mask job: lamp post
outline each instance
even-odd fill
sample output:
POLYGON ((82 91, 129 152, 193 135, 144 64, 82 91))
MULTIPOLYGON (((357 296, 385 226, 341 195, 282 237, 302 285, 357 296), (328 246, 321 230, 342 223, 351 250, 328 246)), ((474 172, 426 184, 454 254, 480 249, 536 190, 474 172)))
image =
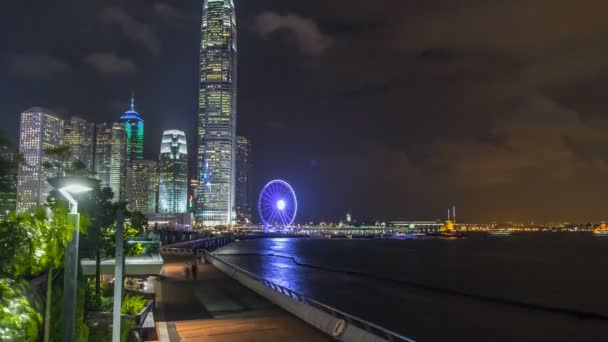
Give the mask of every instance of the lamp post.
MULTIPOLYGON (((48 182, 66 198, 70 204, 70 211, 68 215, 68 223, 72 230, 72 239, 66 247, 64 263, 63 307, 63 336, 62 341, 69 342, 75 341, 77 293, 78 257, 79 235, 79 222, 80 216, 78 212, 78 203, 73 196, 91 191, 99 182, 93 178, 77 176, 66 176, 62 177, 48 178, 48 182)), ((46 317, 47 321, 50 318, 46 317)))

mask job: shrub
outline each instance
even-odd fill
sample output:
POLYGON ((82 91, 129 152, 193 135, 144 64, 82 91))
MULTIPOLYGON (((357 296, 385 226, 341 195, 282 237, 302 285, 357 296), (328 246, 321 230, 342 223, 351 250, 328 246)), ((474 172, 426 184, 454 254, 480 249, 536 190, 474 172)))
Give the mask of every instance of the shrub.
POLYGON ((141 296, 133 295, 125 296, 122 303, 121 312, 128 315, 137 315, 145 306, 147 302, 147 299, 141 296))

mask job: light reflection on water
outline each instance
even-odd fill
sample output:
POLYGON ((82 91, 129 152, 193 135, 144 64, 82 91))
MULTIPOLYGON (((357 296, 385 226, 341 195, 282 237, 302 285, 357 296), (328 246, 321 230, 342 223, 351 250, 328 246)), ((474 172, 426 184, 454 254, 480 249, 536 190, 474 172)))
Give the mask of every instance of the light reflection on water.
MULTIPOLYGON (((413 333, 431 340, 467 336, 473 340, 487 331, 487 340, 497 340, 493 334, 505 321, 516 327, 505 333, 506 339, 543 340, 549 337, 554 340, 576 339, 575 331, 586 329, 592 337, 596 327, 570 318, 541 315, 536 312, 488 305, 482 302, 450 296, 433 294, 397 283, 388 283, 368 278, 297 265, 291 258, 300 263, 346 270, 352 270, 396 280, 409 281, 481 295, 574 309, 608 315, 608 296, 597 296, 593 293, 603 293, 608 277, 605 272, 600 272, 608 245, 608 239, 594 239, 590 236, 550 234, 516 235, 503 239, 495 239, 483 236, 452 240, 440 239, 380 240, 300 239, 263 239, 237 242, 217 250, 226 259, 274 283, 406 334, 413 333), (436 320, 442 317, 452 318, 442 331, 428 332, 428 319, 436 320), (425 315, 411 314, 425 311, 425 315), (225 254, 237 254, 228 258, 225 254)), ((603 325, 604 332, 608 334, 608 326, 603 325)))

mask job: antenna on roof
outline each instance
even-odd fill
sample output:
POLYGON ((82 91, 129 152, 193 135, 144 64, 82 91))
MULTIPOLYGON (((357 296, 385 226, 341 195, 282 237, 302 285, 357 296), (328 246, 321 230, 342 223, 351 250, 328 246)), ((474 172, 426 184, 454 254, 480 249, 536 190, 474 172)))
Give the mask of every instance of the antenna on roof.
POLYGON ((131 97, 131 111, 134 111, 134 92, 132 92, 131 97))

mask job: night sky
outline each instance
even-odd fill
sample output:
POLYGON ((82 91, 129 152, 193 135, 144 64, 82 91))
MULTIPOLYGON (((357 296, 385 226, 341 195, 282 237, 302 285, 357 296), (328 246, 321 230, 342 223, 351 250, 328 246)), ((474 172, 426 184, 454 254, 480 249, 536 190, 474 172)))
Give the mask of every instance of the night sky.
MULTIPOLYGON (((608 219, 608 132, 606 92, 608 88, 608 5, 605 1, 523 0, 501 1, 473 0, 382 0, 364 1, 342 0, 236 0, 238 30, 238 132, 254 140, 253 198, 266 181, 279 177, 293 184, 300 199, 300 220, 340 219, 349 210, 355 218, 400 219, 432 219, 444 216, 448 205, 457 204, 460 217, 468 221, 511 220, 555 221, 560 220, 586 221, 608 219)), ((115 121, 127 108, 131 91, 135 92, 137 109, 146 121, 146 157, 157 159, 162 129, 185 129, 192 152, 197 117, 198 63, 201 0, 57 0, 53 1, 11 0, 1 4, 0 107, 4 129, 16 142, 19 113, 32 106, 44 106, 66 115, 78 115, 95 122, 115 121)))

